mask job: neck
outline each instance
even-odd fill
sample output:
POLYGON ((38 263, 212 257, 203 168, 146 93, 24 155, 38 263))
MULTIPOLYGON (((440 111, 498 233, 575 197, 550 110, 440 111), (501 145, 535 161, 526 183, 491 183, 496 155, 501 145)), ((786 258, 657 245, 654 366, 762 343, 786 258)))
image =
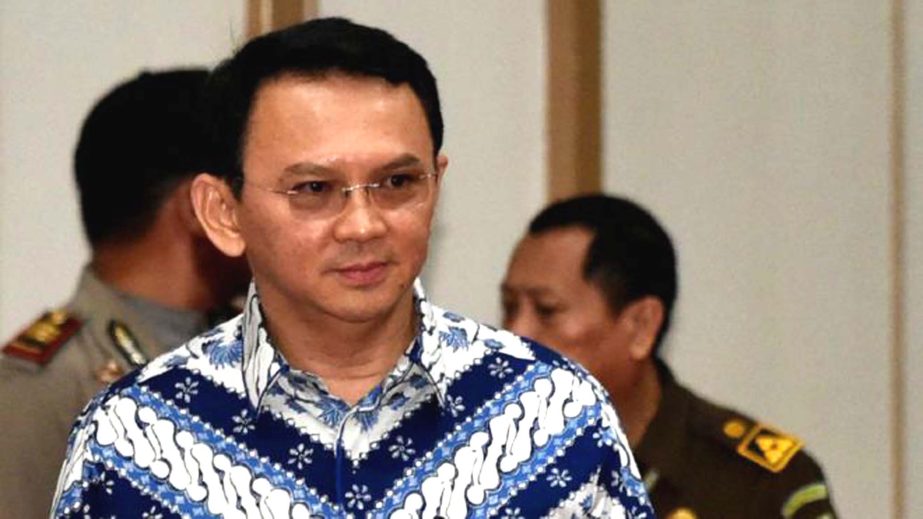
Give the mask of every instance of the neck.
POLYGON ((168 308, 201 311, 208 311, 217 303, 197 270, 191 250, 196 245, 175 235, 172 240, 139 239, 129 244, 112 244, 100 245, 94 248, 91 267, 100 279, 119 290, 132 296, 148 300, 168 308))
POLYGON ((411 290, 386 315, 365 322, 347 322, 328 314, 309 316, 295 314, 292 310, 300 305, 286 303, 278 304, 261 296, 261 302, 269 331, 277 348, 294 368, 317 375, 324 381, 329 391, 350 405, 354 405, 385 378, 401 357, 416 334, 416 312, 414 308, 411 290))
POLYGON ((616 398, 613 392, 613 396, 619 416, 631 447, 636 447, 641 442, 648 427, 656 414, 661 398, 661 388, 655 366, 653 361, 646 361, 641 367, 637 381, 627 393, 616 398))

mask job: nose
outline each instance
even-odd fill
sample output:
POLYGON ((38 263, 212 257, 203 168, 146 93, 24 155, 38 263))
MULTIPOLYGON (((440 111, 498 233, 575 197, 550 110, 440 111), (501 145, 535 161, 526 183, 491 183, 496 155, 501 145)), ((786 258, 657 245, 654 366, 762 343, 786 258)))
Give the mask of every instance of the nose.
POLYGON ((388 229, 380 211, 371 200, 368 189, 357 189, 349 192, 343 211, 337 218, 334 228, 334 238, 339 242, 354 241, 362 242, 375 239, 384 235, 388 229))
POLYGON ((521 336, 534 337, 537 330, 535 318, 531 317, 528 311, 521 308, 504 316, 504 327, 510 331, 521 336))

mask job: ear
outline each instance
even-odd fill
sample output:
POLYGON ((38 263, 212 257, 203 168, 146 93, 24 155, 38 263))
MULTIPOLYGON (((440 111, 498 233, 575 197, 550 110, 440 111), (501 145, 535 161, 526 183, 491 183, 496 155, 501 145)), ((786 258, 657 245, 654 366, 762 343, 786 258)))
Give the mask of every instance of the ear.
POLYGON ((434 206, 438 199, 443 176, 444 176, 447 170, 448 162, 447 156, 443 154, 439 154, 436 158, 435 164, 437 177, 436 178, 436 188, 434 200, 434 206))
POLYGON ((193 183, 193 178, 189 178, 181 182, 176 188, 171 196, 175 197, 176 210, 178 217, 182 224, 189 234, 201 239, 205 238, 206 234, 202 226, 196 216, 191 193, 191 187, 193 183))
POLYGON ((225 181, 207 173, 198 174, 193 180, 190 189, 190 196, 197 220, 212 243, 217 248, 227 256, 238 257, 244 253, 246 245, 239 228, 237 218, 237 209, 238 201, 225 181))
POLYGON ((443 176, 446 172, 448 164, 448 160, 447 156, 443 154, 439 154, 436 158, 435 164, 437 176, 437 179, 441 180, 443 176))
POLYGON ((645 296, 626 305, 623 309, 619 318, 628 328, 631 339, 628 347, 630 357, 634 360, 639 361, 649 358, 652 354, 655 342, 664 320, 664 305, 658 298, 651 296, 645 296))

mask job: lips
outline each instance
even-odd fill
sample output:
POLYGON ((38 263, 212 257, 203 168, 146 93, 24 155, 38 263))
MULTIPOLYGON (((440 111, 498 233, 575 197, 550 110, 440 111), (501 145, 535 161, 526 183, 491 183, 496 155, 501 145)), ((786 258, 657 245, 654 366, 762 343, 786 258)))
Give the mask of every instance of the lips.
POLYGON ((334 270, 339 277, 349 285, 358 287, 362 287, 374 285, 382 281, 386 276, 388 267, 388 263, 380 261, 357 263, 338 268, 334 270))

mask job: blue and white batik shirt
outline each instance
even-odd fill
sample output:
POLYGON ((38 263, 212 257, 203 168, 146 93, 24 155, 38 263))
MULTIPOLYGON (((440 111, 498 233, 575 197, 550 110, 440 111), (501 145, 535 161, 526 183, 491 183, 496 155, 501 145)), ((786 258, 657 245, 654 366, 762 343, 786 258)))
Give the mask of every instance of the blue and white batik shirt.
POLYGON ((574 517, 651 518, 655 517, 614 411, 600 386, 583 370, 541 346, 430 305, 417 282, 415 300, 421 324, 419 334, 384 381, 352 407, 330 393, 319 378, 291 367, 273 346, 265 328, 257 293, 252 285, 244 312, 113 384, 91 402, 74 427, 55 499, 55 517, 273 517, 507 518, 574 517))

